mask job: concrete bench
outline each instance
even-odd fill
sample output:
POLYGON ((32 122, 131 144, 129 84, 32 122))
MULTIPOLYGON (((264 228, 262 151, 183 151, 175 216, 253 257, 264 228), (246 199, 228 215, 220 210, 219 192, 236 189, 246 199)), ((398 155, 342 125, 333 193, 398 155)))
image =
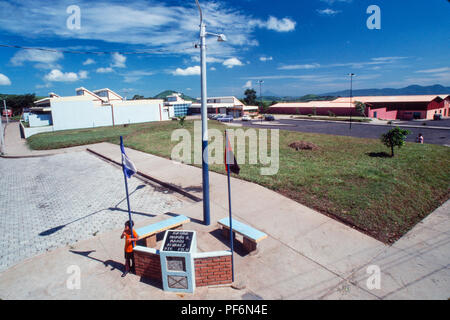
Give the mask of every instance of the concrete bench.
POLYGON ((149 225, 135 230, 138 236, 138 240, 145 239, 146 247, 156 247, 156 238, 157 234, 167 230, 172 230, 180 228, 184 224, 190 222, 190 220, 187 216, 180 215, 149 225))
MULTIPOLYGON (((257 244, 264 239, 267 238, 267 234, 264 233, 254 228, 236 220, 232 219, 233 234, 233 238, 235 237, 235 233, 242 235, 243 239, 243 245, 245 249, 249 252, 251 252, 257 249, 257 244)), ((229 233, 230 227, 229 225, 230 219, 227 217, 218 221, 218 223, 222 228, 222 232, 225 237, 229 238, 229 233)))

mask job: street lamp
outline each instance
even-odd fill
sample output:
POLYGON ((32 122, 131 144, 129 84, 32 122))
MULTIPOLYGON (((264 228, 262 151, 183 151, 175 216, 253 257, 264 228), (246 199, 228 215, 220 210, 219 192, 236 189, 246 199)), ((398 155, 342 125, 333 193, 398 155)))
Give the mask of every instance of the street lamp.
POLYGON ((260 89, 260 95, 261 109, 263 108, 262 97, 262 92, 261 94, 262 90, 262 84, 265 82, 262 80, 258 80, 259 85, 260 89))
POLYGON ((202 131, 202 172, 203 194, 203 217, 205 225, 210 225, 210 211, 209 188, 208 147, 208 129, 207 122, 208 118, 207 101, 206 56, 206 36, 210 35, 212 36, 216 36, 218 42, 228 41, 225 35, 206 32, 206 26, 203 20, 203 14, 198 0, 196 2, 200 15, 200 44, 201 80, 201 109, 202 131))
POLYGON ((351 79, 350 88, 350 131, 352 127, 352 109, 353 111, 352 102, 352 82, 353 76, 356 76, 354 75, 356 74, 352 73, 347 74, 349 75, 351 79))

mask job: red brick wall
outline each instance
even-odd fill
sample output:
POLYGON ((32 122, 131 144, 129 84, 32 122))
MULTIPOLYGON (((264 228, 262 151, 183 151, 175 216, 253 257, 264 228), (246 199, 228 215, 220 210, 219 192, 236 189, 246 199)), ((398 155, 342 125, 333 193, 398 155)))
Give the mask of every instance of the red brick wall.
POLYGON ((196 285, 197 287, 223 284, 227 284, 232 282, 232 273, 231 256, 223 256, 203 258, 195 258, 194 261, 195 271, 196 285))
POLYGON ((156 280, 162 282, 162 278, 160 258, 159 254, 145 253, 147 252, 134 251, 136 275, 156 280))

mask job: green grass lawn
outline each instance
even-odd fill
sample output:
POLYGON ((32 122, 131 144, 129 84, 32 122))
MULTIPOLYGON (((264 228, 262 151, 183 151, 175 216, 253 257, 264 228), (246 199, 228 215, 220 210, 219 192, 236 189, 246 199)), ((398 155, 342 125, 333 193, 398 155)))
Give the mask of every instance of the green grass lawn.
MULTIPOLYGON (((280 131, 280 166, 278 174, 274 176, 261 176, 259 172, 261 165, 241 165, 240 178, 267 187, 303 204, 351 225, 386 243, 392 243, 407 232, 417 223, 448 199, 450 194, 450 151, 448 147, 407 143, 405 147, 397 151, 395 158, 383 157, 383 152, 390 153, 378 140, 285 131, 280 131), (298 140, 309 141, 319 146, 320 150, 310 151, 296 151, 287 146, 292 142, 298 140)), ((27 140, 32 149, 52 149, 105 141, 118 144, 120 135, 124 136, 126 146, 163 157, 169 158, 173 147, 179 142, 170 142, 171 132, 181 126, 174 121, 135 125, 45 133, 33 136, 27 140)), ((223 130, 227 127, 211 120, 208 127, 223 130)), ((225 174, 223 165, 211 165, 210 170, 225 174)), ((193 131, 193 121, 186 121, 184 128, 193 131)), ((259 201, 255 193, 253 201, 259 201)))

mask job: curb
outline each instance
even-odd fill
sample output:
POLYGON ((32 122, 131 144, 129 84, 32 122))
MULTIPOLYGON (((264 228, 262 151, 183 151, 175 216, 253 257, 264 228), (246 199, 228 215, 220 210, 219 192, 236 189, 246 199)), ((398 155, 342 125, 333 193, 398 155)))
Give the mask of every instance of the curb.
MULTIPOLYGON (((160 180, 150 176, 138 170, 137 175, 154 182, 164 187, 180 194, 196 202, 198 202, 202 201, 202 199, 186 191, 179 187, 169 183, 164 182, 160 180)), ((107 161, 115 164, 121 167, 123 165, 122 164, 107 157, 97 152, 96 152, 89 148, 85 149, 91 153, 107 161)))
MULTIPOLYGON (((350 123, 357 125, 365 125, 382 126, 386 126, 393 127, 397 126, 400 127, 421 128, 427 129, 446 130, 450 130, 450 127, 439 127, 423 125, 406 125, 393 123, 391 124, 382 124, 378 123, 362 122, 353 121, 350 123)), ((280 120, 301 121, 316 121, 320 122, 337 123, 343 123, 348 124, 351 122, 349 121, 337 121, 327 120, 307 119, 280 119, 280 120)))
POLYGON ((14 159, 31 158, 35 158, 46 157, 55 155, 57 154, 44 154, 40 155, 0 155, 0 158, 10 159, 14 159))

